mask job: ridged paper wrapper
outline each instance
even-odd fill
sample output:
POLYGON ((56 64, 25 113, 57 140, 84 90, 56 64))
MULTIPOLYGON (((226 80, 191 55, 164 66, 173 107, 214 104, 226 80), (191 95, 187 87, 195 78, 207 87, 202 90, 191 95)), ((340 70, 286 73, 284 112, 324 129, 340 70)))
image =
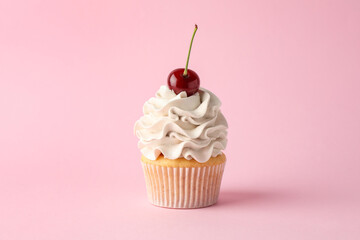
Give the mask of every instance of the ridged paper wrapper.
POLYGON ((157 206, 169 208, 200 208, 209 206, 215 204, 218 199, 222 177, 224 172, 225 162, 214 165, 210 165, 189 167, 176 167, 162 166, 141 161, 145 177, 148 198, 151 203, 157 206))

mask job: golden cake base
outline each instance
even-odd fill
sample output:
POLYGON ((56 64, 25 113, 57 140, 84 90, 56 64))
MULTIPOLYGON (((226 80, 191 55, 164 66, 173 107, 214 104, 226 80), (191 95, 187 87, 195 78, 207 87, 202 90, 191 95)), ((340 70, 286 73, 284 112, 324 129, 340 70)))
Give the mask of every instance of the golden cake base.
POLYGON ((197 208, 206 207, 215 204, 218 198, 221 182, 226 160, 224 153, 216 157, 211 157, 206 163, 200 163, 194 160, 187 160, 183 158, 173 160, 164 158, 163 156, 159 156, 157 160, 150 160, 143 156, 140 158, 145 176, 148 198, 151 203, 157 206, 171 208, 197 208))

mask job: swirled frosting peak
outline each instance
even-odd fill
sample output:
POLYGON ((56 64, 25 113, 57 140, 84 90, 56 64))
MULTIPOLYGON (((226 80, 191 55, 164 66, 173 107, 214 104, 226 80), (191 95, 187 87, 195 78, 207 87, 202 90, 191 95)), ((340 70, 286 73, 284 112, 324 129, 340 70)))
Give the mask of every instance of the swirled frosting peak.
POLYGON ((219 155, 226 146, 227 142, 227 122, 220 110, 221 101, 211 92, 201 87, 195 95, 187 97, 186 92, 182 92, 177 95, 165 85, 157 91, 156 96, 151 98, 144 104, 143 111, 144 115, 135 124, 134 131, 139 140, 138 145, 143 155, 149 159, 156 160, 159 155, 163 154, 165 158, 171 159, 184 158, 189 160, 194 159, 199 162, 206 162, 212 157, 219 155))

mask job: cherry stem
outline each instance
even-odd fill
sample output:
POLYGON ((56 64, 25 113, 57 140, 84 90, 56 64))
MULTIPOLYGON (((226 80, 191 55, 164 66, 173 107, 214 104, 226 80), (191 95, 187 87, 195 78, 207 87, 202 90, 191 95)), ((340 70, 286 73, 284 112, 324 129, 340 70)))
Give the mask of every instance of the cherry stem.
POLYGON ((186 65, 185 69, 183 73, 183 76, 187 76, 188 65, 190 56, 190 54, 193 42, 194 37, 198 28, 198 27, 195 23, 195 28, 193 33, 190 45, 188 54, 187 59, 186 65))

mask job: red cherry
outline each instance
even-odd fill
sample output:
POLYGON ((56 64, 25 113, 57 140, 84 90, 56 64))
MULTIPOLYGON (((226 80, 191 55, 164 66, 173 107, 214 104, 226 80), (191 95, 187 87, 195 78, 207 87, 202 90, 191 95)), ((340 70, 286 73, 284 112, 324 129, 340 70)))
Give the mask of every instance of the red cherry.
POLYGON ((183 91, 186 91, 188 97, 194 94, 198 91, 200 84, 200 79, 196 72, 190 69, 187 69, 187 74, 185 77, 183 73, 185 69, 183 68, 179 68, 174 70, 169 74, 167 82, 170 89, 171 90, 172 90, 177 94, 178 94, 183 91))
POLYGON ((198 28, 198 27, 195 23, 195 27, 191 40, 188 54, 185 68, 179 68, 174 70, 169 74, 167 83, 168 83, 169 88, 175 92, 177 94, 178 94, 183 91, 186 91, 188 97, 194 94, 198 91, 200 84, 200 80, 198 75, 193 71, 189 69, 188 68, 189 61, 193 40, 196 32, 198 28))

